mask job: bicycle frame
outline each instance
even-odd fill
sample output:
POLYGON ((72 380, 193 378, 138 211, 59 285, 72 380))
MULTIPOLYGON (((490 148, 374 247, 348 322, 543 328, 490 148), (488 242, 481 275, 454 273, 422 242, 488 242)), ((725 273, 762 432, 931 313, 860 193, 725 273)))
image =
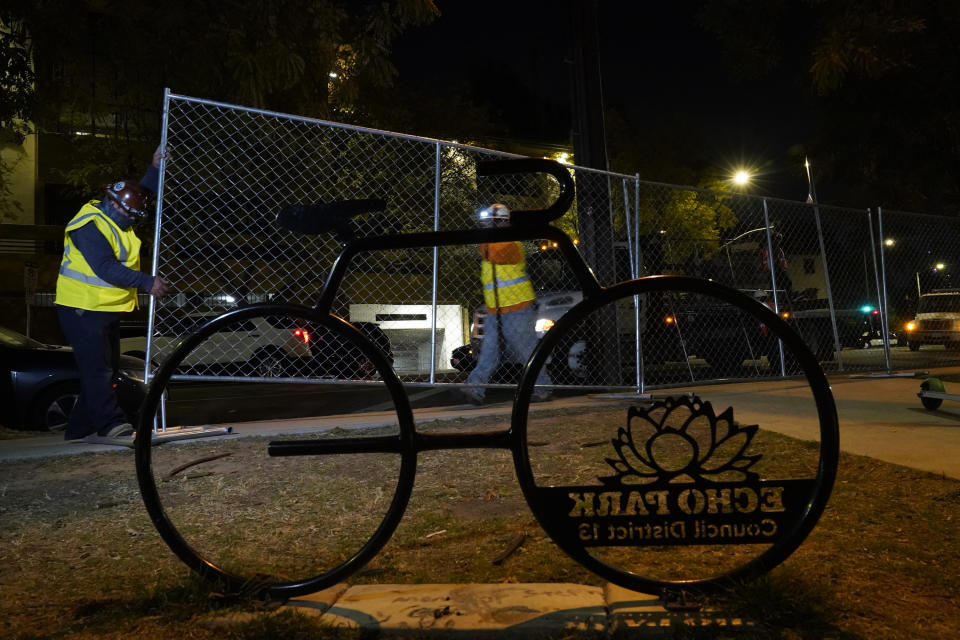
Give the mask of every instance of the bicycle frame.
MULTIPOLYGON (((573 199, 573 182, 565 167, 549 161, 499 161, 477 169, 480 175, 541 172, 556 176, 561 188, 559 197, 545 209, 514 213, 509 227, 424 232, 394 236, 356 237, 349 221, 353 215, 373 210, 369 201, 300 209, 289 228, 310 233, 334 231, 343 243, 314 308, 288 304, 269 303, 226 312, 189 336, 162 365, 146 397, 140 425, 142 429, 157 406, 165 384, 184 357, 218 328, 254 315, 272 314, 311 318, 348 336, 371 356, 394 403, 397 416, 397 433, 385 436, 274 440, 265 446, 268 457, 387 453, 401 457, 394 495, 379 527, 355 554, 327 572, 304 580, 264 585, 268 594, 285 597, 314 592, 351 575, 383 548, 402 517, 411 494, 419 452, 452 449, 504 449, 512 451, 516 475, 527 504, 548 536, 584 567, 619 585, 652 593, 672 587, 704 591, 720 588, 729 580, 756 577, 785 560, 809 534, 824 509, 835 481, 839 452, 837 417, 830 389, 817 360, 790 326, 770 309, 742 293, 709 281, 677 276, 654 276, 622 282, 608 287, 601 285, 567 234, 548 224, 566 211, 573 199), (784 532, 769 540, 749 540, 770 544, 767 550, 720 576, 696 580, 667 581, 650 579, 591 555, 586 544, 570 534, 570 492, 582 491, 584 496, 613 489, 631 490, 638 486, 614 477, 595 477, 601 484, 538 484, 528 448, 528 412, 537 377, 555 348, 592 314, 615 302, 654 292, 680 291, 710 297, 738 309, 772 330, 781 343, 796 358, 809 386, 818 420, 820 443, 815 478, 763 480, 753 471, 739 485, 690 476, 686 491, 715 491, 724 486, 746 491, 780 482, 779 492, 795 501, 784 520, 778 521, 784 532), (583 300, 568 311, 536 346, 528 358, 514 398, 510 426, 504 430, 461 433, 422 433, 417 430, 407 393, 386 357, 352 325, 331 313, 333 301, 353 260, 362 252, 503 242, 548 239, 559 249, 583 292, 583 300)), ((151 469, 150 430, 135 444, 138 479, 149 514, 164 540, 187 565, 205 576, 242 588, 246 580, 219 568, 192 549, 163 511, 151 469)), ((650 484, 666 497, 672 479, 661 474, 650 484)), ((759 426, 736 428, 746 441, 734 458, 744 451, 759 426)), ((628 431, 619 425, 615 445, 629 435, 628 431)), ((653 438, 635 444, 651 450, 653 438)), ((732 407, 725 414, 733 425, 732 407)), ((748 457, 742 459, 748 469, 753 462, 748 457)), ((630 447, 637 451, 630 434, 630 447)))

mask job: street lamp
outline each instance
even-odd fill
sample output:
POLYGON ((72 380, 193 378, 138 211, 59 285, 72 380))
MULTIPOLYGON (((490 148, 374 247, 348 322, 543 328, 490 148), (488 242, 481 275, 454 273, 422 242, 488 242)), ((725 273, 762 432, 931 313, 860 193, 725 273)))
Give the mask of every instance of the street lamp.
MULTIPOLYGON (((942 262, 937 262, 927 271, 924 272, 928 274, 928 287, 930 287, 930 279, 929 274, 940 274, 944 271, 946 264, 942 262)), ((917 270, 915 274, 918 295, 918 299, 922 295, 920 278, 917 270)), ((936 286, 936 280, 932 283, 936 286)), ((948 273, 945 277, 949 277, 948 273)))
POLYGON ((744 169, 740 169, 735 172, 732 178, 732 180, 736 185, 741 186, 746 186, 750 182, 752 178, 752 174, 748 171, 744 169))

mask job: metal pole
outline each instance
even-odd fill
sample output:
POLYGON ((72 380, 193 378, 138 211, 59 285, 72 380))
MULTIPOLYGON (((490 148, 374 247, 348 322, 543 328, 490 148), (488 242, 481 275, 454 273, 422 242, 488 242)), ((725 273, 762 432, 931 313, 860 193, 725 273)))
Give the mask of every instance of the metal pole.
MULTIPOLYGON (((644 358, 640 317, 640 299, 635 294, 634 299, 635 315, 635 338, 636 342, 635 365, 637 370, 636 383, 638 393, 645 394, 645 381, 644 358)), ((634 238, 635 247, 634 258, 634 265, 632 265, 632 275, 636 278, 640 277, 641 260, 640 249, 639 204, 640 189, 639 184, 639 174, 635 174, 635 199, 634 208, 635 222, 634 227, 635 231, 634 238)))
POLYGON ((835 351, 837 355, 838 371, 843 371, 843 365, 842 348, 840 343, 836 316, 828 267, 827 255, 825 249, 815 184, 811 171, 809 160, 805 157, 804 163, 808 180, 808 196, 807 203, 813 204, 823 267, 825 283, 834 341, 835 351))
POLYGON ((887 371, 888 375, 892 373, 889 338, 889 324, 887 300, 887 292, 885 268, 884 236, 883 232, 882 211, 882 207, 878 207, 878 229, 880 253, 880 272, 882 280, 881 317, 881 324, 883 335, 883 341, 887 371))
POLYGON ((827 297, 835 349, 837 355, 838 371, 843 371, 842 350, 840 343, 834 302, 829 274, 827 257, 818 204, 814 203, 813 208, 822 260, 827 297))
MULTIPOLYGON (((152 275, 157 276, 159 272, 159 252, 162 223, 162 205, 164 189, 166 158, 161 158, 160 163, 156 201, 154 239, 152 262, 152 275)), ((145 383, 150 384, 150 371, 151 367, 156 300, 150 295, 148 306, 148 322, 146 338, 144 379, 145 383)), ((169 88, 165 88, 160 146, 165 152, 166 148, 171 94, 169 88)), ((160 420, 159 430, 166 431, 166 392, 160 398, 160 420)), ((157 420, 155 416, 153 424, 154 433, 158 432, 157 420)))
MULTIPOLYGON (((876 254, 876 247, 872 222, 872 211, 868 207, 868 223, 870 234, 870 244, 877 290, 877 306, 882 310, 883 306, 881 300, 881 287, 876 254)), ((887 361, 888 373, 889 371, 889 355, 887 361)), ((883 326, 883 322, 881 318, 881 326, 883 326)))
MULTIPOLYGON (((768 253, 768 266, 770 273, 774 306, 774 310, 778 315, 780 314, 775 273, 771 228, 769 218, 768 203, 765 197, 762 201, 764 216, 764 222, 766 230, 766 234, 768 253)), ((778 346, 780 359, 781 377, 786 376, 783 348, 782 342, 778 338, 778 346)))
MULTIPOLYGON (((438 290, 439 247, 435 246, 433 250, 433 264, 431 310, 431 327, 429 380, 431 384, 435 383, 436 373, 437 312, 438 290)), ((435 146, 435 165, 434 216, 434 232, 439 230, 441 164, 441 143, 437 142, 435 146)))
POLYGON ((630 259, 630 278, 637 278, 635 266, 636 262, 635 245, 634 247, 630 212, 629 211, 629 201, 626 180, 622 180, 622 194, 627 243, 628 254, 630 259))

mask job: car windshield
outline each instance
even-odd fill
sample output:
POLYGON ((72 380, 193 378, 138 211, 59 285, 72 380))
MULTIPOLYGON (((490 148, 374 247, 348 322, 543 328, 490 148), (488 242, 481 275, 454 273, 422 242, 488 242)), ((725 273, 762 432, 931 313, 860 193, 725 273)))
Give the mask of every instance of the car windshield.
POLYGON ((920 297, 919 308, 919 313, 944 312, 949 312, 960 313, 960 294, 944 294, 938 295, 926 295, 920 297))
POLYGON ((0 327, 0 344, 7 346, 21 348, 32 348, 46 346, 41 343, 5 327, 0 327))

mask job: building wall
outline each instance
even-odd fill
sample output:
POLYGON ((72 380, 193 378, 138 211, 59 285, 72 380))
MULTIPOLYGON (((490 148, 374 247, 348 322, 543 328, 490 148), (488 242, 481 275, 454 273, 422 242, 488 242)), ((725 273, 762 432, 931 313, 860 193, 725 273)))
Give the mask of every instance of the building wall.
POLYGON ((10 199, 0 211, 0 221, 13 224, 36 224, 37 162, 37 136, 33 134, 26 137, 22 145, 7 143, 0 146, 0 154, 5 165, 13 170, 5 177, 11 191, 10 199))

